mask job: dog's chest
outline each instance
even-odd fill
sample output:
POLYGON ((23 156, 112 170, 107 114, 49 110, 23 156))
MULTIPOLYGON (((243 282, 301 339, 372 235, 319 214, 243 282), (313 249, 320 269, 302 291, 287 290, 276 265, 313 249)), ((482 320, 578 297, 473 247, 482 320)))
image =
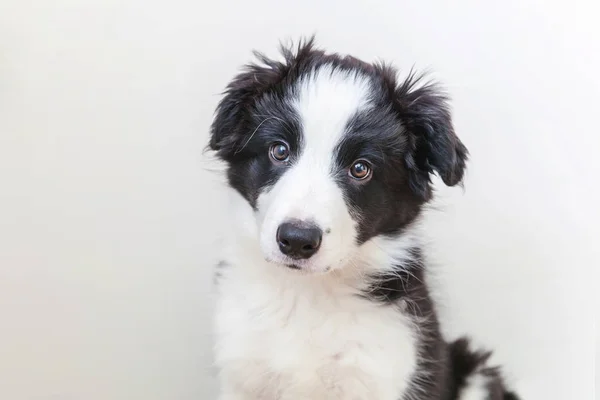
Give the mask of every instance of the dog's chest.
POLYGON ((331 293, 324 287, 315 287, 287 282, 277 286, 272 282, 259 282, 237 281, 234 277, 223 281, 217 314, 217 338, 216 357, 226 386, 233 387, 247 399, 264 398, 285 400, 305 398, 359 400, 365 399, 398 400, 406 388, 416 365, 416 340, 410 321, 396 309, 375 304, 352 293, 331 293))

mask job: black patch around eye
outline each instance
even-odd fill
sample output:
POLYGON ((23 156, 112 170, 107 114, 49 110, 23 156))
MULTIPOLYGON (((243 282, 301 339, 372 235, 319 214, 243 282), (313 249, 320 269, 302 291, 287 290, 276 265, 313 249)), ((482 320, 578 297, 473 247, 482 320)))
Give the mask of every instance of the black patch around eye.
POLYGON ((274 185, 287 168, 284 164, 275 165, 272 160, 270 154, 271 147, 274 143, 283 142, 288 145, 289 161, 292 162, 299 157, 302 147, 302 138, 298 117, 288 101, 274 96, 266 96, 257 102, 243 128, 246 136, 240 147, 235 152, 229 164, 228 174, 229 184, 245 197, 254 209, 256 205, 256 201, 261 191, 265 188, 274 185))
POLYGON ((405 167, 403 155, 407 150, 407 137, 402 126, 394 117, 391 111, 383 107, 374 107, 368 110, 357 113, 347 124, 345 136, 335 150, 336 164, 334 173, 338 184, 342 189, 347 204, 358 225, 358 233, 357 242, 360 244, 377 235, 398 233, 418 216, 422 202, 408 186, 408 172, 405 167), (372 169, 370 179, 357 186, 357 181, 348 176, 347 172, 357 158, 368 160, 372 169))

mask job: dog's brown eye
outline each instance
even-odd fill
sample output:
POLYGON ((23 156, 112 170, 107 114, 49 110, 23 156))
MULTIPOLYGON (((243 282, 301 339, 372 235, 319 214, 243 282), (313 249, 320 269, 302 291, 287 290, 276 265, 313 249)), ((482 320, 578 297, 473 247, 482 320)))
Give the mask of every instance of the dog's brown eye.
POLYGON ((284 162, 288 160, 289 158, 289 150, 286 144, 280 142, 273 144, 270 148, 270 155, 273 160, 277 162, 284 162))
POLYGON ((354 179, 361 180, 367 179, 371 174, 371 168, 367 162, 363 160, 357 160, 352 166, 349 171, 349 173, 354 179))

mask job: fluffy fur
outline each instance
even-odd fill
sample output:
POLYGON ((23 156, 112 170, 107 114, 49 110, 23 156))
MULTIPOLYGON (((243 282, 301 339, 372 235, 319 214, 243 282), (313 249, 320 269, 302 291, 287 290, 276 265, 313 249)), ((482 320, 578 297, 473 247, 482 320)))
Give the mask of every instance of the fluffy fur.
POLYGON ((227 166, 228 185, 231 189, 232 232, 217 271, 218 301, 216 316, 216 363, 219 368, 222 388, 221 400, 296 399, 393 400, 516 399, 506 388, 497 369, 486 366, 489 354, 470 350, 465 339, 448 345, 442 338, 424 277, 425 266, 415 226, 422 208, 432 197, 431 174, 436 173, 450 186, 461 183, 468 152, 454 132, 445 95, 434 85, 411 73, 406 80, 399 82, 394 69, 384 64, 369 64, 352 57, 329 54, 315 48, 311 39, 294 48, 282 48, 283 61, 276 61, 257 53, 259 63, 249 65, 230 83, 216 111, 209 146, 227 166), (288 240, 311 250, 310 255, 286 251, 288 240), (280 238, 282 224, 296 224, 292 236, 280 238), (306 242, 306 226, 319 234, 318 240, 306 242), (357 178, 352 169, 368 173, 357 178))

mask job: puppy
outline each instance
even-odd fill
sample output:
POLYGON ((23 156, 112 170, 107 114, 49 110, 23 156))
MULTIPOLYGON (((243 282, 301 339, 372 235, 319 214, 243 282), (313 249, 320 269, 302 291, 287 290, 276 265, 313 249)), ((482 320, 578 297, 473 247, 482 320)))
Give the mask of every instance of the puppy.
POLYGON ((424 205, 432 198, 431 175, 437 173, 445 184, 453 187, 462 181, 469 152, 454 132, 446 97, 435 84, 425 83, 414 72, 400 82, 393 67, 383 64, 370 64, 354 58, 320 51, 310 39, 283 50, 280 62, 256 52, 258 62, 249 65, 231 81, 216 111, 209 146, 226 166, 227 181, 232 193, 229 241, 217 270, 216 363, 220 371, 221 400, 287 400, 310 399, 379 400, 505 400, 518 398, 506 389, 498 369, 485 365, 490 353, 471 351, 465 338, 449 344, 441 336, 436 313, 424 278, 425 264, 416 226, 424 205))

